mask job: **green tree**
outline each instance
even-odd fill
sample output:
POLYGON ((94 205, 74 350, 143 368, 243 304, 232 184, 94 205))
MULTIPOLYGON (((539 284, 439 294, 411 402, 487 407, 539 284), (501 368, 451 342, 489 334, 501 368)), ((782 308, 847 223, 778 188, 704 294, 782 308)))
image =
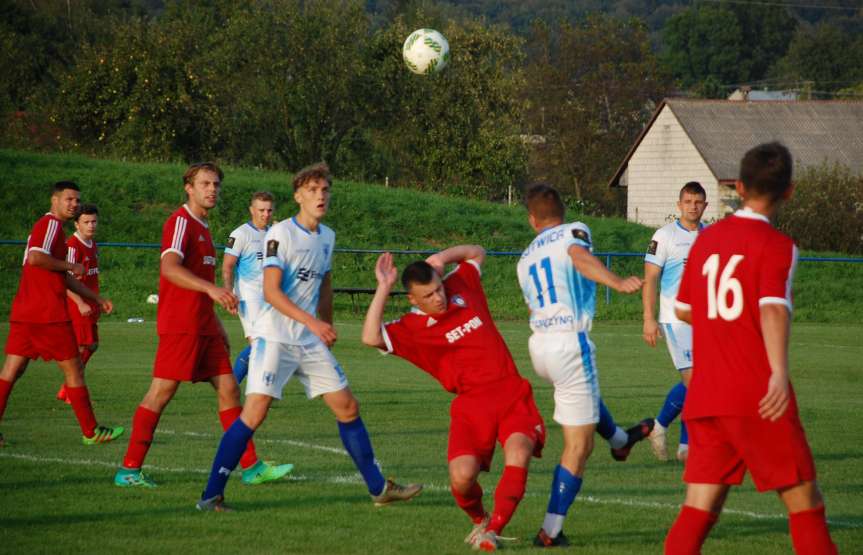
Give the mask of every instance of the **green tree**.
POLYGON ((773 78, 792 83, 806 84, 809 88, 827 93, 852 85, 863 80, 863 36, 855 36, 845 32, 829 24, 820 24, 814 28, 799 28, 784 57, 776 62, 770 73, 773 78))

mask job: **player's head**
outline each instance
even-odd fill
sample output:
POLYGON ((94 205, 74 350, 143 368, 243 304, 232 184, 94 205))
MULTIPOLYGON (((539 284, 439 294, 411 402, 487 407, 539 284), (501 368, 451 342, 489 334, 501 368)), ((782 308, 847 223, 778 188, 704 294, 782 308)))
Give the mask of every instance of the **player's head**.
POLYGON ((64 221, 69 220, 73 218, 80 202, 80 189, 78 185, 71 181, 60 181, 55 183, 51 187, 52 192, 51 201, 51 212, 58 218, 64 221))
POLYGON ((403 271, 401 277, 402 284, 406 292, 410 303, 426 314, 439 314, 446 310, 447 298, 440 275, 436 272, 432 266, 425 261, 417 261, 408 265, 403 271))
POLYGON ((190 206, 195 206, 205 210, 213 208, 217 203, 224 175, 221 169, 213 162, 191 164, 183 175, 183 182, 190 206))
POLYGON ((272 221, 274 206, 274 197, 272 193, 265 191, 254 192, 251 198, 249 209, 253 225, 260 229, 267 227, 272 221))
POLYGON ((529 221, 532 226, 537 232, 549 226, 558 225, 563 222, 565 214, 565 207, 558 191, 552 186, 546 183, 539 182, 534 184, 529 187, 525 198, 528 214, 529 221))
POLYGON ((677 205, 680 213, 681 219, 694 226, 699 223, 708 204, 706 201, 706 192, 702 185, 696 181, 689 181, 681 188, 677 205))
POLYGON ((74 218, 76 232, 82 237, 87 240, 92 240, 95 236, 98 223, 98 209, 96 205, 86 203, 79 206, 75 213, 74 218))
POLYGON ((327 212, 331 193, 332 177, 328 166, 324 161, 307 167, 301 170, 295 175, 293 180, 294 198, 300 208, 300 212, 316 220, 322 219, 327 212))
POLYGON ((781 199, 787 199, 790 195, 793 188, 791 180, 793 167, 793 162, 789 150, 779 142, 772 142, 758 145, 746 152, 741 162, 740 171, 740 177, 737 183, 737 191, 745 199, 764 199, 774 204, 781 199))

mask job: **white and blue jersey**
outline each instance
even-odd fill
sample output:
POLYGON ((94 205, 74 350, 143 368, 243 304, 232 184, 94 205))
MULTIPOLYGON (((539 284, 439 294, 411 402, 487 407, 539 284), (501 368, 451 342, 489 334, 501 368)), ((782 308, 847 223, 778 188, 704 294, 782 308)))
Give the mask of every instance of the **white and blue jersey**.
POLYGON ((252 325, 264 302, 263 293, 263 277, 264 243, 265 236, 270 227, 260 230, 249 221, 230 233, 224 253, 238 258, 234 270, 234 285, 233 289, 239 300, 239 314, 246 336, 250 336, 252 325))
POLYGON ((698 232, 704 228, 701 223, 696 231, 690 231, 685 228, 677 220, 658 229, 654 234, 648 248, 645 258, 645 262, 658 266, 661 270, 660 285, 660 302, 659 323, 680 323, 674 312, 674 304, 690 248, 697 238, 698 232))
MULTIPOLYGON (((322 281, 331 268, 335 237, 335 233, 327 226, 320 224, 315 232, 303 227, 294 217, 273 225, 266 235, 263 268, 279 267, 282 271, 281 289, 292 302, 307 313, 316 316, 322 281)), ((291 345, 310 345, 321 341, 302 324, 287 317, 266 302, 254 323, 253 336, 291 345)))
POLYGON ((570 246, 577 245, 592 251, 592 240, 589 228, 580 221, 545 229, 532 241, 522 254, 517 266, 517 274, 524 298, 530 310, 530 326, 534 333, 571 331, 578 332, 590 330, 595 313, 596 284, 576 271, 568 252, 570 246))

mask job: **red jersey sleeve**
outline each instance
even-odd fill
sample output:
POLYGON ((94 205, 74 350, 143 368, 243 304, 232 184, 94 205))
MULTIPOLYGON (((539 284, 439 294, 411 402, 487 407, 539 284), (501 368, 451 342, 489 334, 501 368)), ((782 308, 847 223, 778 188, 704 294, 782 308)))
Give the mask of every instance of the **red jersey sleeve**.
POLYGON ((388 354, 393 354, 407 360, 417 366, 423 368, 423 359, 413 340, 413 333, 401 318, 382 325, 382 334, 385 344, 385 352, 388 354))
POLYGON ((182 216, 178 215, 174 218, 169 218, 166 222, 163 228, 161 247, 161 257, 170 252, 178 254, 181 258, 185 258, 187 246, 189 242, 187 229, 188 225, 188 219, 182 216))
POLYGON ((795 244, 788 238, 783 236, 784 241, 773 241, 765 248, 760 261, 761 268, 759 273, 758 290, 759 306, 770 304, 782 304, 792 311, 792 283, 798 259, 798 250, 795 244))
MULTIPOLYGON (((57 256, 58 241, 62 241, 64 239, 60 222, 56 218, 43 217, 33 227, 28 243, 28 252, 35 250, 53 256, 57 256)), ((66 255, 65 243, 62 246, 62 255, 58 257, 63 260, 66 255)))

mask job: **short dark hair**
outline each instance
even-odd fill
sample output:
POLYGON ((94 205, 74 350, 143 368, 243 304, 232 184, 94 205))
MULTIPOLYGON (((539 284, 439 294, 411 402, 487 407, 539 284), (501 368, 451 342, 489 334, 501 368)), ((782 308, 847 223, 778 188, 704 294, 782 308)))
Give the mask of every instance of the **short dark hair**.
POLYGON ((52 185, 52 195, 58 194, 65 190, 69 189, 81 192, 80 191, 80 187, 74 182, 72 181, 58 181, 52 185))
POLYGON ((793 167, 792 157, 789 150, 779 142, 772 142, 758 145, 746 152, 742 159, 740 167, 740 180, 746 190, 754 193, 759 196, 767 196, 773 201, 779 200, 790 187, 793 167))
POLYGON ((559 192, 550 184, 542 182, 531 184, 528 189, 525 200, 528 212, 538 220, 543 221, 553 219, 563 219, 565 214, 565 208, 559 192))
POLYGON ((683 198, 684 193, 703 196, 706 201, 706 192, 703 186, 699 182, 695 181, 690 181, 685 184, 681 189, 679 195, 679 200, 683 198))
POLYGON ((190 165, 185 172, 183 176, 183 184, 193 184, 195 177, 199 171, 204 170, 210 171, 217 174, 220 181, 224 179, 224 175, 223 172, 215 162, 202 162, 190 165))
POLYGON ((259 200, 267 202, 274 202, 274 195, 267 191, 258 191, 253 193, 250 201, 250 206, 255 200, 259 200))
POLYGON ((332 186, 332 177, 328 165, 324 162, 320 162, 306 167, 299 171, 294 177, 292 182, 294 191, 296 191, 310 181, 315 180, 322 180, 326 181, 328 185, 332 186))
POLYGON ((98 215, 98 209, 96 205, 91 203, 87 203, 79 206, 76 210, 73 218, 76 223, 82 215, 98 215))
POLYGON ((423 260, 413 262, 404 268, 401 277, 402 284, 405 290, 409 290, 412 284, 418 284, 423 285, 431 283, 435 274, 435 270, 430 264, 423 260))

